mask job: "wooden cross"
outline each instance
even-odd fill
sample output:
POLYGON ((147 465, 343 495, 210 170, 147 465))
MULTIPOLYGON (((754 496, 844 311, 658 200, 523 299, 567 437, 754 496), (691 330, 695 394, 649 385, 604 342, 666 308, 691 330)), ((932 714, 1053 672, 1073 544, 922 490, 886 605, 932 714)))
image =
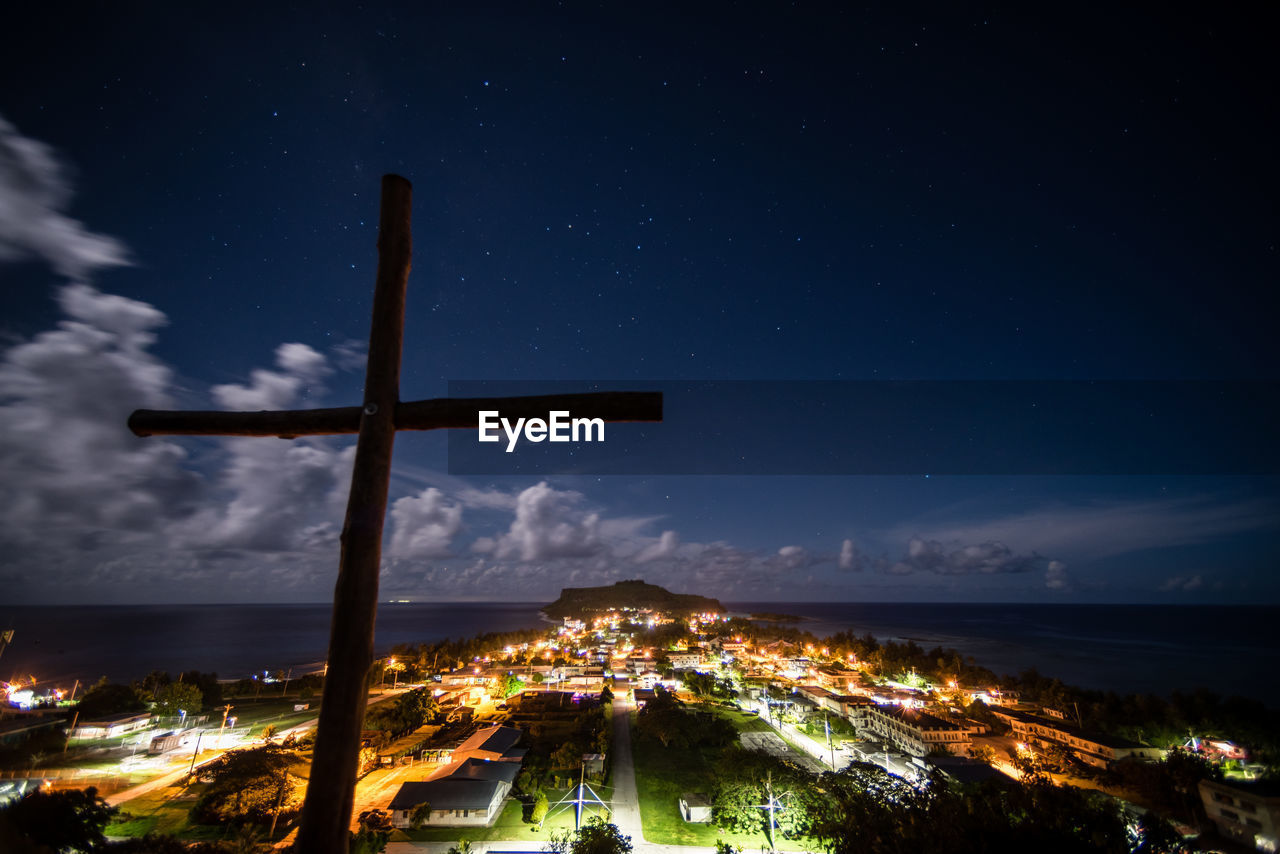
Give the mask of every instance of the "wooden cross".
POLYGON ((574 415, 614 422, 662 420, 662 393, 630 392, 553 395, 507 398, 440 399, 403 403, 398 400, 405 299, 411 256, 411 183, 402 177, 388 174, 382 178, 377 270, 363 404, 359 407, 263 412, 182 412, 138 410, 129 417, 129 428, 137 435, 208 435, 297 437, 307 435, 359 433, 342 539, 332 618, 328 663, 311 771, 295 850, 316 854, 346 854, 363 719, 367 702, 366 679, 372 664, 381 545, 395 431, 478 427, 478 411, 496 409, 517 417, 544 417, 552 410, 570 410, 574 415))

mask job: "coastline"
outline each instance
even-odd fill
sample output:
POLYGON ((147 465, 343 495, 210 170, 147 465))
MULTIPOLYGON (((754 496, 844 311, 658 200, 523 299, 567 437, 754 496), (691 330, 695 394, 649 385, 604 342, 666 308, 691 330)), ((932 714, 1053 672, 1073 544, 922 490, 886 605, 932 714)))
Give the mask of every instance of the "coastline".
MULTIPOLYGON (((1242 695, 1280 708, 1280 687, 1257 678, 1280 653, 1280 643, 1267 629, 1280 621, 1280 608, 1272 606, 1036 606, 989 604, 831 603, 784 603, 800 623, 770 622, 764 625, 807 632, 819 639, 843 631, 932 648, 951 648, 1000 675, 1015 675, 1033 666, 1042 674, 1082 688, 1163 695, 1205 688, 1223 696, 1242 695)), ((0 678, 36 676, 41 682, 90 684, 103 674, 115 682, 138 679, 155 669, 175 673, 194 669, 231 679, 266 670, 303 672, 324 667, 332 605, 319 605, 35 606, 14 609, 4 628, 15 627, 16 636, 0 661, 0 678)), ((555 625, 536 603, 396 603, 380 607, 375 651, 384 655, 394 646, 555 625)), ((734 615, 778 611, 780 603, 726 602, 725 613, 734 615)))

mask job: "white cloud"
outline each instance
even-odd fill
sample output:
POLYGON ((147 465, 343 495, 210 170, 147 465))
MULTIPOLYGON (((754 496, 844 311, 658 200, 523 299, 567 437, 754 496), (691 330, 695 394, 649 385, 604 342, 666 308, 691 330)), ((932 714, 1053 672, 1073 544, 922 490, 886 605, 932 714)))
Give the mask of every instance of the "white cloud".
POLYGON ((0 116, 0 261, 35 257, 45 260, 60 274, 74 281, 83 281, 96 269, 129 264, 127 248, 116 239, 88 231, 82 223, 69 217, 65 213, 73 194, 67 172, 50 147, 39 141, 24 136, 10 123, 0 116))
POLYGON ((390 513, 393 527, 393 532, 388 550, 391 557, 427 559, 447 557, 450 553, 450 546, 453 538, 461 528, 463 509, 459 504, 448 503, 440 489, 429 488, 414 496, 407 496, 397 499, 392 505, 390 513))
MULTIPOLYGON (((264 438, 231 438, 220 440, 226 452, 214 497, 196 515, 172 532, 175 546, 233 548, 268 551, 318 548, 335 543, 349 486, 355 445, 338 445, 334 440, 312 437, 285 442, 264 438)), ((221 407, 236 410, 287 409, 304 397, 321 393, 320 380, 332 371, 323 355, 303 343, 285 343, 275 350, 277 370, 254 369, 249 383, 217 385, 210 391, 221 407)))
POLYGON ((1051 560, 1046 568, 1045 577, 1045 586, 1049 589, 1059 591, 1067 591, 1073 589, 1073 583, 1066 569, 1066 565, 1062 561, 1051 560))
POLYGON ((1202 574, 1180 574, 1169 578, 1159 585, 1159 590, 1165 592, 1191 592, 1201 588, 1204 584, 1202 574))
POLYGON ((168 406, 170 371, 145 350, 154 339, 153 330, 166 322, 165 315, 147 304, 101 293, 85 285, 67 285, 58 292, 58 301, 67 317, 56 328, 9 348, 0 361, 0 418, 4 440, 0 445, 0 502, 6 509, 0 517, 0 541, 44 553, 72 537, 84 546, 119 541, 190 513, 201 490, 200 478, 183 468, 187 453, 170 440, 139 440, 127 430, 126 421, 132 409, 168 406))
POLYGON ((230 384, 214 386, 211 393, 224 409, 249 411, 285 409, 301 397, 322 395, 323 389, 319 382, 332 371, 324 355, 305 344, 297 343, 280 344, 276 351, 276 361, 280 370, 255 369, 251 373, 251 381, 248 385, 230 384))
POLYGON ((457 490, 457 498, 466 508, 481 509, 514 510, 517 504, 518 492, 506 492, 495 489, 483 489, 462 485, 457 490))
POLYGON ((657 540, 643 548, 634 558, 635 562, 642 563, 674 556, 680 543, 679 535, 671 529, 663 532, 657 540))
POLYGON ((842 543, 838 559, 838 568, 845 571, 860 571, 862 568, 862 562, 861 557, 853 540, 846 538, 842 543))
MULTIPOLYGON (((985 519, 927 527, 923 536, 945 542, 1002 542, 1016 549, 1059 555, 1068 554, 1076 559, 1112 557, 1152 548, 1200 544, 1242 532, 1270 530, 1280 526, 1280 510, 1274 501, 1259 499, 1224 501, 1215 496, 1169 498, 1155 501, 1099 501, 1077 506, 1053 506, 995 519, 985 519)), ((887 541, 908 539, 926 526, 912 521, 885 532, 887 541)))
POLYGON ((543 481, 520 492, 516 501, 515 518, 508 531, 494 541, 493 552, 500 559, 517 559, 525 561, 583 557, 598 553, 603 546, 599 530, 599 514, 577 510, 583 496, 578 492, 556 490, 543 481))
POLYGON ((823 559, 812 554, 802 546, 796 545, 788 545, 780 548, 775 556, 769 560, 769 565, 776 568, 791 571, 806 568, 820 562, 823 559))
POLYGON ((903 575, 921 572, 948 575, 1019 573, 1030 571, 1040 563, 1041 559, 1037 554, 1024 555, 1016 554, 1003 542, 993 541, 964 545, 958 542, 947 545, 937 540, 912 537, 908 543, 906 555, 891 564, 879 561, 879 568, 892 574, 903 575))

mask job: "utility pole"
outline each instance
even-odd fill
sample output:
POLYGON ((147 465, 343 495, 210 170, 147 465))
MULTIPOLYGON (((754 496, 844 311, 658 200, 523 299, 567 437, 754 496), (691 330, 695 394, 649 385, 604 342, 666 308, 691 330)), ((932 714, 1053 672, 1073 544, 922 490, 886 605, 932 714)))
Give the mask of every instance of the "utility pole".
POLYGON ((824 708, 824 727, 831 758, 831 766, 833 771, 837 770, 836 767, 834 749, 829 721, 828 712, 824 708))
POLYGON ((66 740, 64 743, 64 755, 69 747, 69 741, 71 734, 74 730, 78 721, 79 709, 74 714, 71 726, 68 728, 66 740))
POLYGON ((221 726, 220 727, 218 741, 218 747, 222 748, 222 735, 228 718, 229 712, 234 706, 228 703, 223 708, 224 713, 221 726))
POLYGON ((199 753, 203 730, 198 731, 196 746, 192 758, 188 776, 191 777, 194 773, 194 768, 197 757, 199 753))

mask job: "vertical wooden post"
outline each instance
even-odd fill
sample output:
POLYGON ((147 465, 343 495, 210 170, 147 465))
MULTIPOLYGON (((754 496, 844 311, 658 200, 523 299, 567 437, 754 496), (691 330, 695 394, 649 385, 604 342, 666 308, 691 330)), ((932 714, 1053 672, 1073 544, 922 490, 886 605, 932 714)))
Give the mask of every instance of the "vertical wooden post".
POLYGON ((335 592, 327 670, 311 771, 295 850, 312 854, 347 854, 362 725, 367 703, 366 679, 372 663, 382 534, 387 501, 398 398, 406 287, 411 263, 411 184, 401 176, 387 175, 382 179, 377 273, 362 414, 341 546, 340 566, 335 592))

